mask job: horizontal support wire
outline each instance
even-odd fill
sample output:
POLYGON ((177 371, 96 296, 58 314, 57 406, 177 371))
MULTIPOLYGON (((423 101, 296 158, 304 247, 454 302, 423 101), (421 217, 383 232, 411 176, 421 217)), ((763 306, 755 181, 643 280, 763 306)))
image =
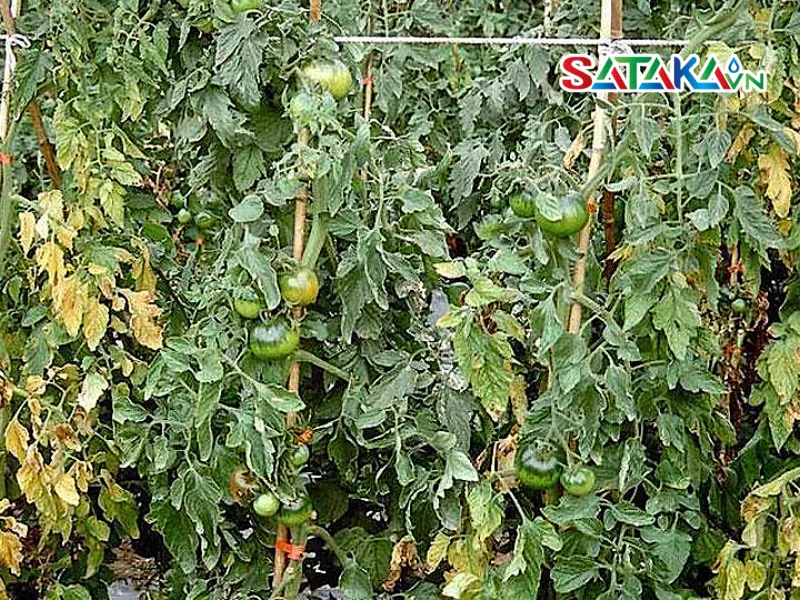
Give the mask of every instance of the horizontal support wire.
POLYGON ((441 44, 476 45, 502 45, 506 46, 523 45, 550 46, 611 46, 616 45, 632 47, 675 47, 686 46, 689 42, 685 40, 639 39, 621 39, 617 40, 603 39, 569 38, 533 38, 515 37, 511 38, 473 37, 426 37, 404 36, 336 36, 333 41, 340 43, 386 45, 432 45, 441 44))

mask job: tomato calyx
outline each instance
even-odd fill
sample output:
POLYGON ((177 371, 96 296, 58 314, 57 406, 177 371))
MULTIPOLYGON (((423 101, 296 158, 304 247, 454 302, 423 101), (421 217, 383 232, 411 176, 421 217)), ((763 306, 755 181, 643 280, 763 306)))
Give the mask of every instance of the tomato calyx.
POLYGON ((286 318, 277 318, 267 323, 256 325, 250 331, 249 347, 253 355, 263 360, 275 360, 285 358, 292 354, 299 345, 299 332, 296 326, 286 318))
POLYGON ((517 451, 515 462, 518 478, 522 486, 532 489, 543 490, 552 488, 557 484, 562 473, 562 469, 559 452, 552 444, 544 440, 535 440, 528 442, 523 440, 517 451))

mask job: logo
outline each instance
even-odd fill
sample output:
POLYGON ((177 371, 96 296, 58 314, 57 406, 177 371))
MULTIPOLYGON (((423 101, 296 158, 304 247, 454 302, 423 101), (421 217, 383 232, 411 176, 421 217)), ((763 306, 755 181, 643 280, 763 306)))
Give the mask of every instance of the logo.
POLYGON ((710 56, 701 68, 699 56, 693 54, 685 58, 674 54, 666 62, 660 55, 642 54, 628 54, 612 55, 605 58, 596 70, 597 61, 592 55, 570 54, 563 57, 559 63, 559 68, 562 75, 559 80, 560 87, 567 92, 594 92, 599 91, 622 92, 695 92, 728 93, 741 90, 765 92, 767 83, 765 71, 752 72, 743 69, 738 57, 734 54, 723 66, 715 56, 710 56))

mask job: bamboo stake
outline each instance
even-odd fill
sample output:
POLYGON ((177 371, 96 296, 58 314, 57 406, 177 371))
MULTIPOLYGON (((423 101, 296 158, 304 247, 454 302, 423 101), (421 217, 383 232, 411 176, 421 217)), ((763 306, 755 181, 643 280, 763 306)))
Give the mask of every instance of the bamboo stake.
MULTIPOLYGON (((298 263, 302 260, 304 247, 308 197, 308 188, 304 184, 295 199, 295 205, 293 239, 293 257, 298 263)), ((279 524, 277 528, 273 583, 273 589, 277 589, 281 584, 286 568, 287 558, 284 548, 285 542, 289 541, 289 530, 285 525, 279 524)), ((300 380, 300 361, 295 361, 291 364, 287 387, 288 391, 299 394, 300 380)), ((297 423, 297 414, 292 412, 286 415, 287 428, 294 428, 297 423)), ((307 129, 302 129, 298 136, 299 145, 304 146, 308 143, 309 133, 307 129)), ((301 319, 303 315, 302 307, 296 307, 292 311, 295 320, 301 319)))
MULTIPOLYGON (((594 114, 592 153, 586 180, 591 180, 599 171, 604 157, 606 138, 606 112, 603 107, 609 100, 609 92, 599 92, 594 114)), ((585 284, 587 256, 593 221, 592 217, 597 211, 597 199, 593 197, 588 199, 590 219, 580 234, 578 245, 578 251, 579 257, 576 263, 573 276, 573 292, 579 295, 583 293, 585 284)), ((620 38, 622 34, 622 5, 621 0, 601 0, 601 16, 600 39, 611 39, 613 34, 620 38)), ((582 304, 573 301, 570 311, 568 326, 568 332, 572 334, 579 334, 582 320, 582 304)), ((598 46, 601 62, 605 51, 603 46, 598 46)))

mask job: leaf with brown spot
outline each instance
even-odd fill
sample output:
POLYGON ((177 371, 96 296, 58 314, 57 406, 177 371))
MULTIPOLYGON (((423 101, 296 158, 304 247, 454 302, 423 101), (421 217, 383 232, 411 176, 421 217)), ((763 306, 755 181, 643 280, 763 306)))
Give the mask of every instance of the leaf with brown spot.
POLYGON ((134 336, 138 342, 144 346, 154 350, 162 349, 163 343, 163 331, 157 320, 163 311, 153 303, 154 295, 151 291, 136 292, 129 290, 121 290, 121 294, 126 298, 131 315, 130 325, 134 336))

